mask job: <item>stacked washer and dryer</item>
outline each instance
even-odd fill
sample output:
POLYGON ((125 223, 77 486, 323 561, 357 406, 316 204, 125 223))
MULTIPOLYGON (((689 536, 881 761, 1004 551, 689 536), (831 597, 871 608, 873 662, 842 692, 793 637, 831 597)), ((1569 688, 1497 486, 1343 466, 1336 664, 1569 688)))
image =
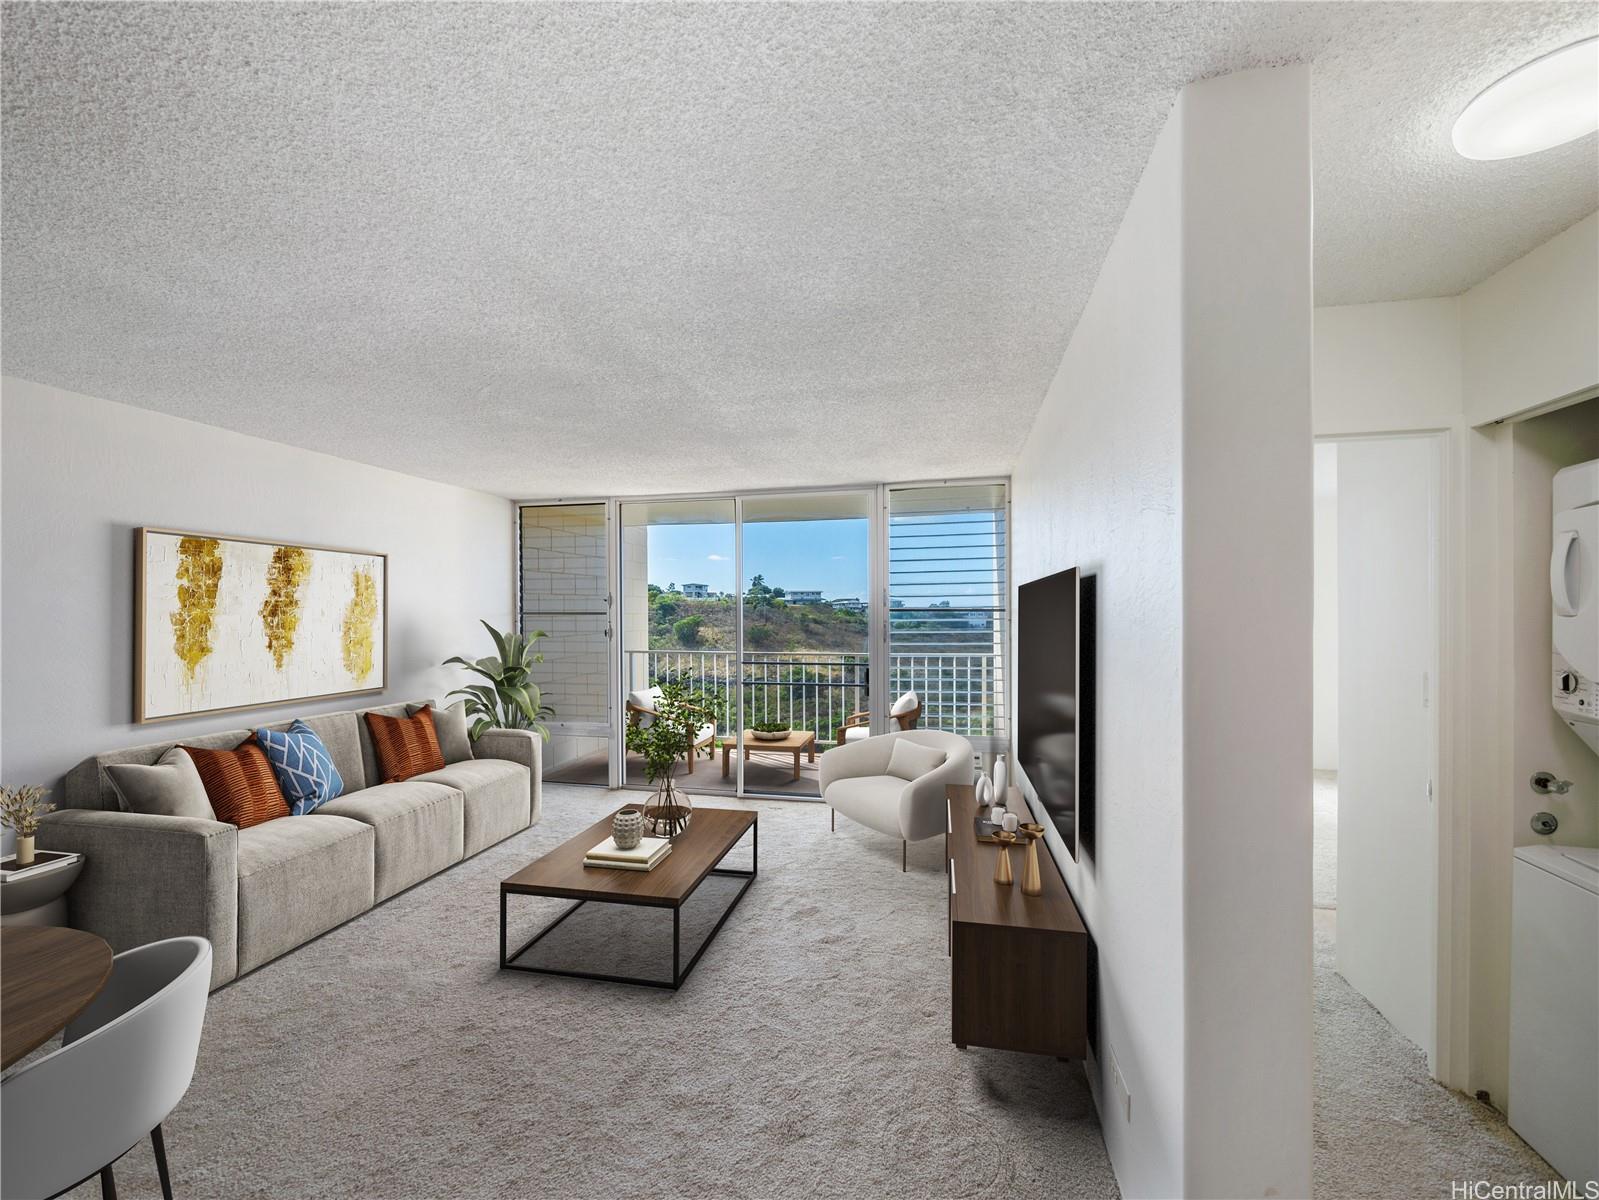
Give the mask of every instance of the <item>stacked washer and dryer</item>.
MULTIPOLYGON (((1517 848, 1513 868, 1513 905, 1509 1123, 1566 1178, 1584 1183, 1599 1179, 1599 849, 1545 843, 1517 848)), ((1599 459, 1558 471, 1553 482, 1553 544, 1550 571, 1553 628, 1552 699, 1556 712, 1595 753, 1599 753, 1599 459)))

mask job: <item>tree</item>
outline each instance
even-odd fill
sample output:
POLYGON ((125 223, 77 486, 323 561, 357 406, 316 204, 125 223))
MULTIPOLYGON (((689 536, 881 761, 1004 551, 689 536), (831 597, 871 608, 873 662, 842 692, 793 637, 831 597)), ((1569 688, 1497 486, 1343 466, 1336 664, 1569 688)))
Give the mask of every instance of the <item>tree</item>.
POLYGON ((679 643, 685 646, 694 646, 699 644, 701 627, 703 623, 699 616, 688 616, 674 623, 673 632, 679 643))
POLYGON ((669 582, 666 589, 667 593, 678 593, 678 587, 675 582, 669 582))
POLYGON ((647 586, 648 595, 653 599, 661 594, 663 589, 658 585, 650 582, 647 586))
POLYGON ((752 609, 757 610, 771 607, 774 591, 765 583, 763 575, 757 573, 752 579, 746 591, 746 599, 752 609))

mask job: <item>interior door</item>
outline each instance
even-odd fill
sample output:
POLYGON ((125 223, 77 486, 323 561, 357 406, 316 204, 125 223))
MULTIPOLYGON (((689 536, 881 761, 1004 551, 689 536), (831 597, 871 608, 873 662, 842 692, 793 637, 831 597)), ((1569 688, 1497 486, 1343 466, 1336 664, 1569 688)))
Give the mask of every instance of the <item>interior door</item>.
POLYGON ((1436 918, 1436 835, 1437 512, 1441 464, 1438 438, 1398 437, 1339 443, 1337 464, 1339 721, 1337 912, 1338 971, 1404 1035, 1433 1057, 1435 1049, 1436 918))

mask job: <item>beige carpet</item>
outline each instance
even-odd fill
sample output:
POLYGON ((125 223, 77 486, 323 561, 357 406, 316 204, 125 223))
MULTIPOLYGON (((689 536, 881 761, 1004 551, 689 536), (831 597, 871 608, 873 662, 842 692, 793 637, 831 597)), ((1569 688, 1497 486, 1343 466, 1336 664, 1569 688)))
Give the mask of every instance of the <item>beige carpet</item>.
MULTIPOLYGON (((617 799, 594 789, 547 786, 542 823, 212 995, 195 1084, 167 1125, 168 1153, 178 1197, 497 1197, 1112 1196, 1117 1194, 1081 1065, 1013 1053, 956 1050, 950 1043, 941 843, 912 846, 910 874, 899 872, 899 843, 843 821, 833 835, 822 805, 760 802, 760 876, 679 993, 497 971, 497 881, 614 807, 617 799)), ((642 953, 649 912, 603 910, 609 921, 576 922, 561 950, 575 960, 642 953)), ((160 1195, 147 1142, 117 1166, 123 1197, 160 1195)), ((512 910, 523 937, 566 902, 527 900, 512 910)), ((98 1196, 93 1183, 73 1195, 98 1196)))
MULTIPOLYGON (((899 844, 844 821, 832 835, 822 805, 761 802, 761 875, 679 993, 497 971, 497 881, 616 805, 617 797, 594 789, 548 785, 543 823, 212 995, 196 1080, 166 1129, 178 1197, 873 1197, 1115 1197, 1117 1193, 1081 1067, 1030 1056, 953 1048, 949 1042, 941 843, 912 846, 908 876, 898 870, 899 844)), ((1551 1171, 1492 1111, 1427 1079, 1424 1058, 1332 970, 1331 911, 1317 914, 1316 1197, 1447 1196, 1452 1179, 1546 1180, 1551 1171)), ((550 948, 573 961, 666 968, 671 926, 641 923, 659 914, 598 910, 550 948)), ((159 1195, 148 1142, 117 1166, 123 1197, 159 1195)), ((520 901, 512 927, 524 937, 565 902, 520 901)), ((685 919, 686 931, 716 918, 710 904, 685 919)), ((94 1200, 93 1182, 72 1195, 94 1200)))
POLYGON ((1489 1107, 1441 1085, 1429 1077, 1424 1053, 1401 1034, 1336 972, 1334 954, 1335 914, 1324 909, 1315 915, 1315 1051, 1314 1194, 1318 1200, 1368 1200, 1373 1197, 1449 1197, 1451 1181, 1486 1181, 1498 1185, 1546 1182, 1556 1177, 1554 1170, 1510 1129, 1501 1115, 1489 1107))

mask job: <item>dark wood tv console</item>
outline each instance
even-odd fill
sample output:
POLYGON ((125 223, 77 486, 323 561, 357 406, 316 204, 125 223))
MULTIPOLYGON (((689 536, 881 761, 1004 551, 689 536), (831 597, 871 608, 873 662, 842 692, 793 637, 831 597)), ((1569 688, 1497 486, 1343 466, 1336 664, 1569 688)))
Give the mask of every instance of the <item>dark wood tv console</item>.
POLYGON ((959 1047, 979 1046, 1081 1059, 1087 1054, 1089 936, 1066 885, 1046 847, 1040 846, 1042 895, 1026 896, 1021 889, 1025 847, 1010 848, 1015 882, 1007 887, 993 882, 1000 847, 977 841, 973 820, 977 810, 973 786, 948 788, 949 951, 951 958, 952 1041, 959 1047))

